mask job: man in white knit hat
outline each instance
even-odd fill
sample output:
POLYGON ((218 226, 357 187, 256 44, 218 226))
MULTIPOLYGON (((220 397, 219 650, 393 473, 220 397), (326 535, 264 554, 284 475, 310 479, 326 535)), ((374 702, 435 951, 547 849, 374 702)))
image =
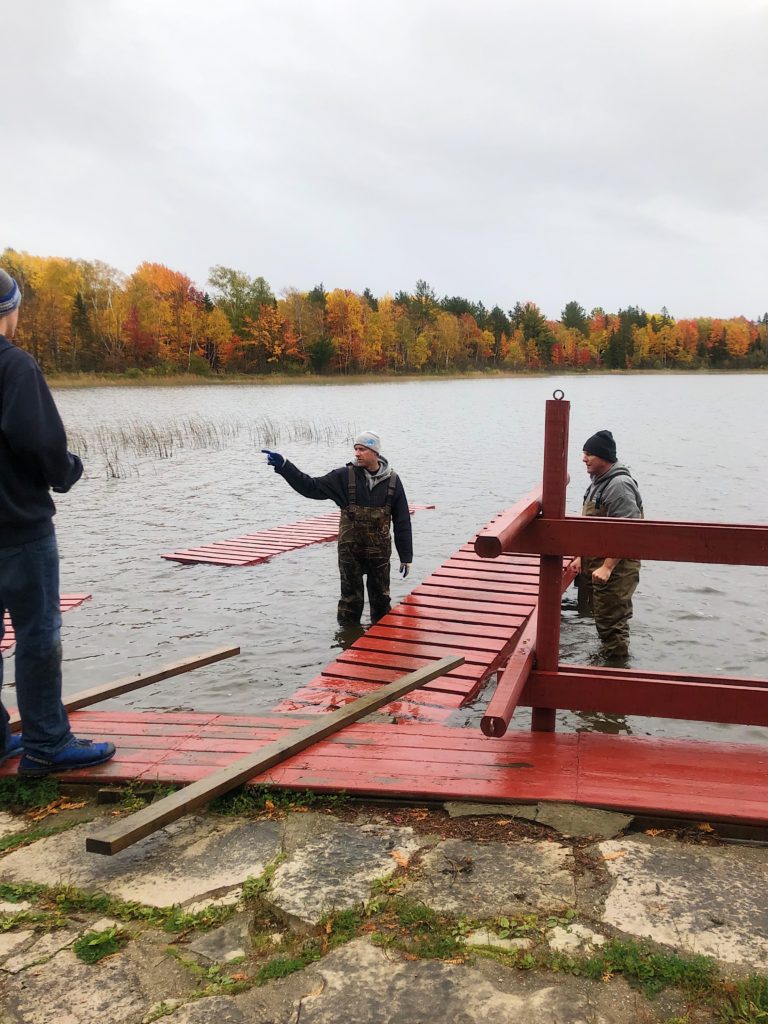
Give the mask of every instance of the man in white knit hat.
POLYGON ((394 531, 395 544, 400 560, 400 573, 405 578, 409 573, 413 555, 411 522, 406 495, 401 481, 381 452, 381 437, 373 431, 364 431, 354 439, 354 461, 321 477, 309 477, 279 453, 264 449, 268 464, 300 494, 308 498, 333 500, 341 509, 338 548, 341 594, 338 606, 338 621, 342 626, 359 624, 364 606, 364 576, 367 582, 371 621, 375 623, 390 610, 390 569, 391 547, 390 524, 394 531))

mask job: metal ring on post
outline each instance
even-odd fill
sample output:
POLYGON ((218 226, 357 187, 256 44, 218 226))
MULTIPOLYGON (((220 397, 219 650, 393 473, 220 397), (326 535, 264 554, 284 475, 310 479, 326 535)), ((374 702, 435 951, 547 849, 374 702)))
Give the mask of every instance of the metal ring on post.
POLYGON ((560 389, 556 389, 553 393, 553 399, 560 401, 564 399, 564 391, 560 389))

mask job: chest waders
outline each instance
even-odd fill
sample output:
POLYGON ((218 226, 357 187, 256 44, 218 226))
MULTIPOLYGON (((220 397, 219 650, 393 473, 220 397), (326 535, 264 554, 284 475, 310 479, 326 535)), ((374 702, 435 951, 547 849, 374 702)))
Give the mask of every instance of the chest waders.
POLYGON ((366 578, 372 623, 376 622, 390 610, 391 505, 398 478, 394 472, 389 476, 384 505, 377 507, 359 506, 356 500, 356 479, 353 466, 349 466, 348 487, 349 504, 341 509, 338 540, 338 552, 341 592, 338 608, 338 619, 341 624, 359 623, 363 612, 364 600, 363 576, 366 578))
MULTIPOLYGON (((608 660, 622 660, 627 658, 629 643, 629 621, 633 614, 632 598, 639 581, 640 561, 633 559, 620 559, 606 583, 593 582, 591 573, 603 563, 604 557, 582 557, 582 565, 579 583, 579 613, 594 615, 596 628, 603 645, 603 653, 608 660)), ((607 517, 602 503, 603 493, 610 480, 602 486, 588 488, 583 501, 582 515, 586 517, 607 517)), ((613 480, 618 475, 631 475, 627 472, 614 474, 613 480)))

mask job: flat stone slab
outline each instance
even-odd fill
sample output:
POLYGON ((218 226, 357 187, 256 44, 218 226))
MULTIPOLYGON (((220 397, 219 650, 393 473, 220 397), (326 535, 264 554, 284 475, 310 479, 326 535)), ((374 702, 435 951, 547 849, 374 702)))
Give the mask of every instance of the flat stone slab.
POLYGON ((473 816, 497 816, 515 818, 523 818, 529 820, 535 820, 538 812, 538 804, 502 804, 462 802, 449 801, 442 805, 451 818, 473 816))
POLYGON ((275 872, 264 901, 285 916, 295 925, 314 925, 328 913, 365 904, 370 897, 371 885, 375 880, 392 874, 400 864, 406 863, 422 843, 410 827, 394 827, 384 823, 359 826, 341 822, 323 815, 291 815, 287 820, 284 843, 289 857, 275 872))
POLYGON ((639 837, 601 843, 598 848, 613 880, 613 886, 605 901, 604 921, 626 933, 649 938, 687 953, 703 954, 728 963, 745 965, 763 972, 768 962, 768 850, 736 847, 721 848, 682 845, 658 838, 639 837))
POLYGON ((498 804, 459 802, 447 802, 443 805, 450 817, 481 816, 499 816, 526 820, 551 827, 567 837, 581 837, 610 838, 627 828, 634 816, 601 809, 563 803, 514 804, 498 804))
POLYGON ((581 837, 612 838, 629 826, 633 819, 632 815, 595 808, 563 803, 540 803, 536 823, 550 826, 566 837, 581 837))
POLYGON ((171 1014, 161 1018, 164 1024, 253 1024, 253 1017, 246 1017, 232 998, 215 996, 186 1003, 171 1014))
POLYGON ((401 892, 410 899, 420 900, 436 911, 472 917, 487 918, 530 910, 555 911, 576 903, 572 852, 553 842, 534 842, 477 844, 449 838, 424 855, 419 876, 406 882, 401 892))
POLYGON ((4 811, 0 811, 0 839, 25 830, 27 826, 23 819, 4 811))
POLYGON ((155 906, 185 905, 215 898, 231 891, 249 877, 258 877, 280 852, 281 828, 279 823, 267 820, 253 822, 214 817, 189 816, 110 857, 85 852, 85 837, 93 832, 92 824, 80 825, 10 854, 2 860, 3 877, 6 882, 36 882, 52 886, 67 883, 89 890, 104 891, 121 898, 155 906))
POLYGON ((220 927, 202 934, 191 942, 187 948, 201 957, 212 962, 223 964, 246 955, 251 949, 251 942, 248 927, 248 918, 242 913, 237 915, 220 927))
MULTIPOLYGON (((285 989, 281 1003, 270 1002, 281 992, 276 983, 235 998, 250 1024, 269 1024, 300 1019, 300 1024, 427 1024, 444 1021, 465 1024, 492 1024, 517 1020, 529 1024, 585 1024, 626 1024, 627 1014, 614 1012, 606 1001, 617 1001, 618 985, 610 993, 607 986, 587 988, 576 979, 560 975, 556 986, 519 971, 506 969, 488 961, 476 967, 431 960, 407 960, 391 950, 384 951, 360 938, 334 951, 304 973, 304 994, 285 989)), ((182 1024, 175 1017, 167 1018, 173 1024, 182 1024)), ((202 1019, 194 1018, 194 1024, 202 1024, 202 1019)))
POLYGON ((17 954, 6 959, 2 966, 1 970, 11 974, 16 974, 38 964, 46 963, 60 951, 70 946, 82 932, 76 930, 60 929, 49 933, 42 934, 37 941, 17 954))

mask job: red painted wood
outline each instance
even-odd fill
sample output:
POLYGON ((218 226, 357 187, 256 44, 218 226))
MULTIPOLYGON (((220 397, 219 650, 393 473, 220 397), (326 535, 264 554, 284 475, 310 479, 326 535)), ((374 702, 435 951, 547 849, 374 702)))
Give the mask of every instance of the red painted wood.
MULTIPOLYGON (((338 534, 339 511, 335 510, 323 516, 292 524, 277 526, 260 532, 188 549, 183 549, 161 556, 167 560, 191 563, 251 566, 263 562, 274 556, 318 543, 334 540, 338 534)), ((434 505, 408 505, 411 516, 418 510, 434 509, 434 505)))
MULTIPOLYGON (((480 591, 472 589, 443 586, 425 581, 422 585, 417 586, 410 596, 425 597, 431 600, 439 599, 464 601, 469 608, 476 604, 485 606, 482 610, 505 611, 524 609, 530 611, 536 606, 536 593, 506 593, 499 591, 480 591)), ((527 588, 534 592, 536 588, 527 588)), ((409 601, 409 597, 404 600, 409 601)))
MULTIPOLYGON (((388 615, 386 628, 424 634, 425 638, 428 634, 449 636, 454 635, 465 637, 499 639, 507 641, 521 623, 525 621, 524 616, 517 616, 512 619, 511 624, 501 626, 485 624, 482 616, 478 616, 479 621, 470 623, 451 618, 443 618, 441 612, 435 617, 429 617, 425 615, 415 616, 403 613, 403 606, 398 606, 397 610, 388 615)), ((385 627, 376 625, 368 631, 368 636, 385 627)))
MULTIPOLYGON (((410 798, 465 799, 505 802, 565 801, 653 815, 768 825, 768 745, 730 744, 584 733, 559 735, 512 732, 500 739, 487 739, 477 732, 431 724, 394 724, 359 722, 253 780, 298 789, 410 798)), ((65 776, 71 782, 116 782, 132 780, 188 783, 204 777, 214 765, 229 763, 242 754, 259 748, 298 719, 282 722, 279 716, 182 715, 181 732, 171 739, 164 729, 179 726, 174 713, 102 712, 83 710, 72 714, 72 726, 79 735, 103 737, 105 724, 112 719, 118 751, 114 761, 65 776), (146 745, 137 746, 139 736, 146 735, 146 745)), ((0 777, 14 774, 17 762, 11 761, 0 767, 0 777)))
MULTIPOLYGON (((551 400, 546 402, 543 481, 541 505, 542 514, 553 520, 562 518, 565 512, 570 403, 562 400, 551 400)), ((566 549, 562 549, 555 555, 540 555, 539 594, 535 645, 537 665, 546 670, 556 670, 559 660, 562 579, 563 571, 563 554, 566 549)), ((531 729, 537 731, 553 731, 555 727, 555 714, 552 708, 535 705, 532 712, 531 729)), ((517 693, 521 688, 521 679, 515 679, 513 688, 517 693)))
POLYGON ((506 733, 509 723, 516 708, 534 663, 537 623, 537 613, 535 613, 524 628, 519 641, 511 655, 504 670, 500 676, 496 689, 481 720, 481 730, 486 736, 499 738, 506 733))
POLYGON ((541 489, 535 489, 509 509, 499 515, 489 524, 479 531, 475 541, 475 550, 483 557, 495 557, 505 550, 511 550, 514 545, 513 540, 523 528, 535 519, 541 509, 541 489))
POLYGON ((564 551, 577 551, 587 555, 707 563, 768 566, 768 526, 744 526, 725 524, 660 522, 648 520, 632 520, 601 518, 566 518, 562 520, 539 519, 527 527, 515 540, 516 550, 561 556, 564 551))
POLYGON ((355 647, 369 647, 377 649, 384 649, 373 644, 388 643, 416 644, 426 647, 432 646, 441 649, 448 646, 452 649, 466 650, 472 652, 490 652, 496 654, 507 647, 511 639, 509 634, 502 639, 478 636, 451 634, 445 632, 429 631, 425 628, 411 630, 396 628, 390 624, 391 620, 388 615, 386 623, 372 627, 356 642, 355 647))
MULTIPOLYGON (((0 641, 0 654, 10 651, 16 641, 14 628, 9 615, 6 613, 3 620, 3 635, 0 641)), ((64 613, 78 606, 91 598, 91 594, 69 594, 67 595, 60 595, 60 611, 64 613)))
POLYGON ((597 677, 585 669, 580 674, 570 673, 566 675, 538 670, 532 672, 520 699, 520 704, 576 710, 584 712, 599 711, 603 713, 764 726, 768 725, 768 680, 721 685, 719 681, 707 682, 673 679, 643 678, 638 672, 624 678, 619 675, 597 677))

